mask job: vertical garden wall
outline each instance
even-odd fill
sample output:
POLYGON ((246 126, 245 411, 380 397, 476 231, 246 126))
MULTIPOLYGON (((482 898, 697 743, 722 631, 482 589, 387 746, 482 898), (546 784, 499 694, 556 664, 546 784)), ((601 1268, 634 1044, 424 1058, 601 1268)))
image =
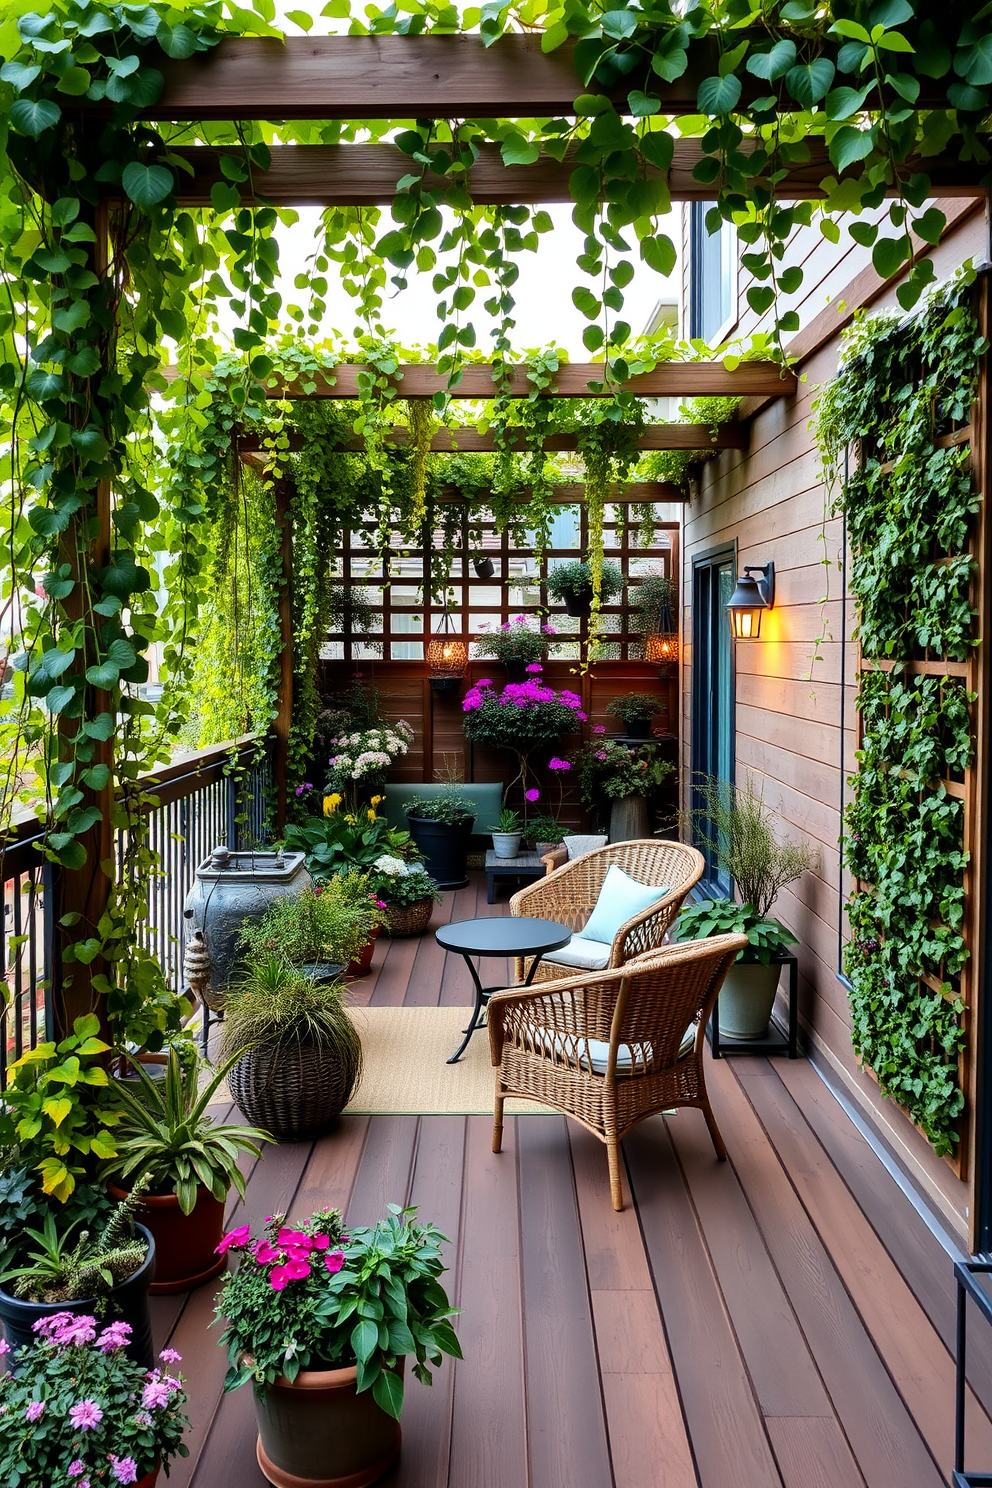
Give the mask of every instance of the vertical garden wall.
POLYGON ((972 419, 985 345, 980 324, 985 289, 968 273, 936 292, 923 312, 901 320, 888 315, 859 323, 850 337, 841 371, 819 400, 818 435, 829 470, 843 474, 840 502, 850 547, 849 587, 857 603, 859 747, 845 824, 845 856, 856 886, 848 907, 851 936, 845 952, 855 1052, 884 1090, 901 1104, 939 1152, 962 1166, 969 1024, 974 1003, 972 906, 969 897, 976 819, 975 743, 980 625, 977 557, 981 523, 981 467, 972 419))

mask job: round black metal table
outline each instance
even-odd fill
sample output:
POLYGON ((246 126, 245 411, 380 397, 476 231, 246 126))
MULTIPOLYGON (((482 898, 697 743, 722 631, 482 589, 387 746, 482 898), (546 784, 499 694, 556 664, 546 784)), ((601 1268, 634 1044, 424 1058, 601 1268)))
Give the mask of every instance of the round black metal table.
POLYGON ((475 986, 475 1005, 459 1049, 446 1062, 453 1063, 460 1059, 474 1032, 485 1024, 480 1021, 482 1010, 492 993, 503 989, 504 984, 484 988, 477 970, 470 957, 503 956, 531 956, 535 958, 523 985, 530 986, 542 956, 547 952, 561 948, 569 942, 572 932, 562 924, 544 919, 525 917, 493 917, 454 922, 435 931, 436 941, 447 951, 457 952, 463 956, 475 986))

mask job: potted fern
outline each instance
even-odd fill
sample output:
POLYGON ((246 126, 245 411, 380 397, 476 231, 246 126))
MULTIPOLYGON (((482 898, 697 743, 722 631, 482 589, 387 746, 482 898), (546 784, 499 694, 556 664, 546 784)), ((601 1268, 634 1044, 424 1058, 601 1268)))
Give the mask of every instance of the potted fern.
POLYGON ((170 1050, 163 1080, 152 1079, 138 1064, 138 1092, 124 1084, 119 1093, 125 1111, 116 1129, 117 1155, 102 1168, 112 1195, 122 1201, 135 1174, 143 1175, 145 1190, 137 1214, 155 1239, 158 1258, 156 1277, 149 1290, 154 1294, 193 1289, 217 1274, 225 1262, 215 1254, 222 1233, 225 1202, 231 1185, 244 1198, 245 1180, 238 1161, 242 1152, 258 1158, 266 1133, 243 1125, 214 1123, 207 1110, 234 1061, 219 1065, 205 1081, 201 1081, 201 1063, 195 1048, 183 1067, 174 1045, 170 1050))
MULTIPOLYGON (((551 597, 564 603, 567 615, 580 618, 589 617, 593 597, 593 578, 591 564, 578 559, 559 563, 549 570, 546 581, 546 588, 551 597)), ((601 602, 607 603, 622 593, 625 581, 621 568, 616 562, 606 561, 601 566, 601 602)))

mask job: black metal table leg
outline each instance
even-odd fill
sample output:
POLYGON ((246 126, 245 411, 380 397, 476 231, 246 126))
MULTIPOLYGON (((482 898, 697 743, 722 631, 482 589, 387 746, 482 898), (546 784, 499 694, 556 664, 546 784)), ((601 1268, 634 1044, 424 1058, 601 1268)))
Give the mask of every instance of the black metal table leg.
MULTIPOLYGON (((471 975, 476 991, 475 1003, 468 1026, 464 1032, 464 1037, 457 1051, 445 1061, 449 1064, 458 1062, 463 1054, 474 1032, 485 1027, 485 1023, 480 1021, 482 1011, 492 993, 503 990, 503 984, 489 987, 483 987, 477 971, 467 952, 462 954, 471 975)), ((534 976, 542 958, 537 955, 522 985, 528 987, 532 985, 534 976)))

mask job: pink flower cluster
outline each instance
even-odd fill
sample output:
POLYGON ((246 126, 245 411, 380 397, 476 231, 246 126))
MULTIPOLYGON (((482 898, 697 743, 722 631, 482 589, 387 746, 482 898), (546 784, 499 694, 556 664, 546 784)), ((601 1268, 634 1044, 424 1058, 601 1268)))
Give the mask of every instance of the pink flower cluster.
POLYGON ((548 768, 553 771, 568 771, 572 768, 570 762, 557 756, 552 756, 548 763, 548 768))
MULTIPOLYGON (((95 1341, 99 1349, 105 1353, 129 1346, 132 1330, 130 1324, 119 1320, 111 1322, 98 1333, 96 1319, 89 1315, 76 1315, 67 1311, 61 1311, 38 1319, 33 1325, 32 1330, 38 1337, 59 1346, 70 1346, 83 1347, 95 1341)), ((8 1352, 7 1346, 1 1346, 0 1352, 8 1352)))
POLYGON ((159 1409, 167 1406, 172 1393, 182 1388, 180 1380, 159 1369, 155 1369, 149 1373, 142 1395, 142 1405, 147 1410, 159 1409))
POLYGON ((493 684, 489 679, 481 679, 479 683, 466 692, 462 706, 463 712, 472 712, 478 710, 489 700, 494 698, 498 706, 524 709, 547 703, 559 703, 572 711, 578 721, 587 722, 587 715, 582 709, 582 701, 578 694, 566 689, 558 692, 533 678, 521 683, 508 683, 498 695, 491 691, 493 684))
MULTIPOLYGON (((331 1275, 340 1271, 344 1263, 344 1253, 340 1250, 330 1251, 330 1236, 323 1234, 311 1235, 302 1230, 280 1227, 274 1243, 266 1238, 257 1240, 250 1249, 257 1265, 270 1267, 269 1280, 273 1290, 281 1291, 293 1280, 303 1280, 310 1276, 317 1257, 322 1255, 325 1268, 331 1275)), ((243 1249, 250 1240, 250 1225, 244 1225, 224 1236, 216 1249, 217 1253, 224 1254, 229 1249, 243 1249)))

